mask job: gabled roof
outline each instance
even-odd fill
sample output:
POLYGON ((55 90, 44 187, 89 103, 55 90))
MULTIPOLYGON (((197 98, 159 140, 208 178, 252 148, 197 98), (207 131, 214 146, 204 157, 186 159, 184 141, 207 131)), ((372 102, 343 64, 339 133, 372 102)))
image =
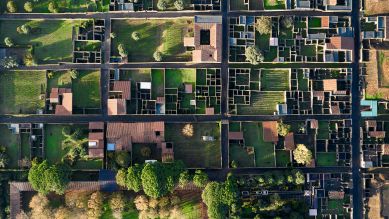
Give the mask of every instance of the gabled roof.
POLYGON ((131 81, 114 81, 113 84, 113 91, 118 91, 122 92, 122 97, 123 99, 130 100, 131 98, 131 81))
POLYGON ((107 108, 108 106, 108 115, 122 115, 126 114, 126 100, 124 99, 108 99, 107 108))
POLYGON ((277 125, 277 121, 264 121, 266 122, 262 122, 263 130, 263 140, 266 142, 277 142, 278 140, 278 134, 277 125))
POLYGON ((330 37, 330 42, 328 43, 326 43, 326 49, 329 50, 354 50, 354 41, 353 37, 345 37, 337 36, 335 37, 330 37))
POLYGON ((294 150, 296 148, 294 140, 294 134, 291 132, 287 134, 284 139, 284 145, 286 150, 294 150))
POLYGON ((104 122, 89 122, 89 130, 103 130, 104 128, 104 122))

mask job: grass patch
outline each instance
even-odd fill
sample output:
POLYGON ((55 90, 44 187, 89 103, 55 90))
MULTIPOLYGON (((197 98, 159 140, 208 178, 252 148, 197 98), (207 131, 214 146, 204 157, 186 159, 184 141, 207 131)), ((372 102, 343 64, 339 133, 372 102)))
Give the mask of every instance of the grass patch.
POLYGON ((253 167, 255 166, 254 159, 254 155, 249 155, 245 149, 241 146, 236 144, 230 144, 229 149, 230 162, 234 160, 236 163, 237 161, 238 167, 253 167))
POLYGON ((255 153, 255 163, 257 167, 274 167, 275 165, 274 156, 274 147, 273 143, 265 142, 263 140, 263 136, 262 123, 246 122, 242 124, 242 129, 244 133, 244 137, 246 146, 250 146, 254 147, 255 153))
POLYGON ((316 156, 317 166, 337 166, 336 153, 334 152, 325 152, 323 153, 317 153, 316 156))
POLYGON ((73 94, 74 107, 83 108, 100 108, 100 71, 80 71, 77 79, 73 80, 72 88, 73 94))
POLYGON ((6 147, 6 152, 9 157, 9 162, 7 167, 10 168, 18 168, 18 161, 20 156, 19 147, 19 143, 18 136, 14 134, 8 129, 7 125, 1 124, 0 127, 0 145, 6 147))
POLYGON ((229 131, 232 132, 239 132, 240 130, 240 122, 232 122, 230 123, 229 124, 229 131))
POLYGON ((120 43, 122 43, 128 51, 129 61, 154 61, 153 53, 158 50, 163 54, 163 61, 190 61, 191 57, 191 53, 187 52, 183 44, 183 39, 186 35, 188 27, 194 24, 192 19, 168 19, 164 20, 158 19, 153 20, 116 20, 112 21, 112 32, 114 32, 118 35, 112 41, 112 52, 114 56, 119 56, 117 48, 120 43), (130 37, 133 32, 137 32, 140 34, 140 38, 137 42, 130 37))
POLYGON ((261 90, 264 91, 282 91, 289 90, 290 88, 289 83, 290 85, 289 79, 290 77, 289 70, 277 70, 263 69, 261 72, 261 90))
POLYGON ((162 69, 153 69, 151 70, 152 86, 152 99, 157 99, 157 97, 163 97, 164 95, 164 84, 165 86, 164 70, 162 69))
POLYGON ((173 142, 174 152, 174 156, 176 160, 181 160, 190 168, 199 168, 203 167, 212 168, 220 168, 221 164, 220 132, 220 128, 217 123, 193 123, 194 136, 190 137, 185 137, 181 132, 185 124, 168 123, 170 124, 165 124, 165 140, 168 142, 173 142), (201 136, 213 136, 216 141, 203 141, 201 136))
POLYGON ((272 115, 276 112, 276 108, 278 103, 284 103, 285 101, 285 93, 283 92, 252 92, 251 97, 251 103, 249 106, 241 105, 238 106, 237 113, 241 115, 272 115))
POLYGON ((310 19, 309 17, 308 23, 308 27, 312 28, 316 28, 321 27, 321 18, 317 17, 311 17, 310 19))
POLYGON ((304 77, 304 73, 300 71, 298 73, 298 90, 303 91, 308 91, 309 89, 309 80, 305 78, 304 77))
POLYGON ((43 71, 8 71, 0 73, 0 114, 35 114, 37 109, 44 109, 44 100, 40 99, 40 94, 45 93, 46 85, 46 73, 43 71))
POLYGON ((176 88, 180 87, 183 83, 191 83, 194 87, 196 80, 196 74, 195 69, 166 69, 165 73, 166 81, 166 88, 176 88))
POLYGON ((285 150, 276 150, 276 166, 279 167, 286 167, 290 162, 290 152, 285 150))
POLYGON ((328 139, 329 137, 329 122, 327 121, 319 121, 319 127, 317 135, 318 140, 319 139, 328 139))
POLYGON ((316 56, 316 46, 308 45, 304 45, 303 47, 302 45, 301 51, 301 55, 304 56, 313 57, 311 56, 316 56))
POLYGON ((265 10, 277 10, 284 9, 286 8, 285 1, 283 0, 264 0, 264 6, 265 10))
POLYGON ((56 72, 52 72, 52 77, 50 78, 48 78, 48 91, 51 91, 52 88, 71 88, 72 82, 72 80, 68 71, 54 71, 56 72))
POLYGON ((33 45, 34 47, 33 54, 39 64, 52 64, 60 62, 72 62, 72 30, 73 26, 81 24, 79 20, 7 20, 5 21, 0 21, 0 40, 2 40, 6 37, 10 37, 14 41, 15 45, 33 45), (16 28, 24 24, 29 25, 32 29, 30 34, 26 35, 17 33, 16 28))

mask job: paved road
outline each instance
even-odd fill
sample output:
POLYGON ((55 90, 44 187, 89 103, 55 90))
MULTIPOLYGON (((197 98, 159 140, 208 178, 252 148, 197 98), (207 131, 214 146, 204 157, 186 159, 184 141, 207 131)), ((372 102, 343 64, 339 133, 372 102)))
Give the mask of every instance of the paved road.
POLYGON ((353 218, 363 218, 363 209, 361 176, 360 167, 361 169, 360 162, 361 158, 360 155, 361 151, 360 144, 360 121, 361 117, 360 110, 360 99, 359 80, 360 82, 359 73, 360 49, 361 47, 360 30, 360 0, 353 0, 352 23, 353 28, 354 26, 354 45, 353 64, 352 87, 352 168, 353 190, 353 218))

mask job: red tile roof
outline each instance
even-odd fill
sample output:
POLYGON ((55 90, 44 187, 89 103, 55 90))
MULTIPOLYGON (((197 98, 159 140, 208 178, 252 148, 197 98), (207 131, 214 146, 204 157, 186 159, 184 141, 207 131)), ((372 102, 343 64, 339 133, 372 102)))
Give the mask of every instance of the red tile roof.
POLYGON ((324 79, 323 82, 323 87, 324 91, 337 91, 337 79, 324 79))
POLYGON ((277 142, 278 140, 278 134, 277 125, 277 121, 267 121, 262 123, 263 129, 263 140, 266 142, 277 142))
POLYGON ((132 99, 131 98, 131 81, 114 81, 113 84, 113 91, 122 92, 122 98, 128 100, 132 99))
POLYGON ((321 19, 321 27, 325 28, 329 28, 329 16, 322 16, 321 19))
POLYGON ((289 133, 285 136, 284 141, 285 149, 288 150, 294 150, 296 148, 294 140, 294 134, 291 132, 289 133))
POLYGON ((107 108, 108 106, 108 115, 122 115, 126 114, 126 100, 124 99, 108 99, 107 108))
POLYGON ((342 37, 338 36, 336 37, 330 37, 330 43, 326 43, 326 49, 331 50, 353 50, 354 48, 354 41, 353 37, 342 37))
POLYGON ((89 122, 89 130, 103 130, 104 128, 104 122, 89 122))

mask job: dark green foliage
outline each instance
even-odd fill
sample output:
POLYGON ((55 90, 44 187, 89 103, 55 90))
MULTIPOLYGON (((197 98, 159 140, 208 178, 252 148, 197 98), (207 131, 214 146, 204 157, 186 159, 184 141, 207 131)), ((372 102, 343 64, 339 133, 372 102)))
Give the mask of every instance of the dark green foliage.
POLYGON ((208 175, 204 172, 200 170, 196 170, 195 173, 194 177, 193 178, 193 184, 196 185, 196 186, 201 188, 205 186, 208 181, 208 175))

